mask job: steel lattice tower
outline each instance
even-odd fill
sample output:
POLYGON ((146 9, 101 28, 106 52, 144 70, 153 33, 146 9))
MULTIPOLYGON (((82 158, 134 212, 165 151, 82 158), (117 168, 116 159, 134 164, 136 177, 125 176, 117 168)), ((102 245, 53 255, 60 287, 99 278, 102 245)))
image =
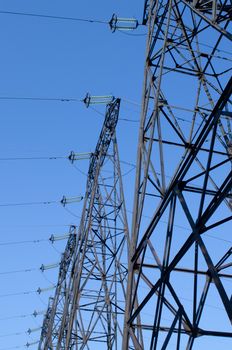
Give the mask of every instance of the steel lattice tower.
MULTIPOLYGON (((231 119, 231 61, 228 55, 232 39, 230 24, 232 6, 230 1, 206 0, 193 1, 183 0, 145 0, 144 22, 148 27, 145 70, 139 140, 138 147, 131 248, 130 258, 123 344, 123 350, 132 349, 198 349, 201 342, 208 348, 213 349, 211 339, 217 340, 224 337, 231 341, 229 349, 232 345, 232 284, 232 249, 229 245, 231 229, 230 225, 232 204, 231 186, 232 182, 231 162, 232 148, 231 119), (220 241, 221 237, 227 238, 227 246, 220 241)), ((218 344, 214 349, 223 347, 218 344)))
POLYGON ((55 292, 54 298, 49 298, 48 308, 44 317, 40 339, 38 349, 44 349, 53 348, 54 343, 56 343, 56 338, 59 330, 60 324, 62 317, 63 308, 68 284, 71 277, 72 267, 74 260, 74 255, 76 244, 76 226, 70 226, 69 237, 65 249, 64 253, 62 255, 59 268, 58 280, 55 292))
POLYGON ((99 343, 102 349, 120 349, 122 337, 125 308, 128 256, 128 229, 119 158, 115 129, 117 124, 120 105, 120 99, 115 99, 107 105, 104 123, 95 151, 91 156, 87 181, 86 192, 80 224, 77 234, 69 236, 75 244, 75 248, 68 242, 60 267, 59 278, 53 302, 50 301, 48 309, 44 319, 39 349, 92 349, 99 343))

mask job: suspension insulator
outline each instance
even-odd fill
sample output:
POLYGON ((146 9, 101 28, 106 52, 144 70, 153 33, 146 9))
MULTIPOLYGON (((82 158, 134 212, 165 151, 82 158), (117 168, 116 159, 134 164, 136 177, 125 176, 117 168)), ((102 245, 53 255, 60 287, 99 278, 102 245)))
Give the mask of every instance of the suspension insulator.
POLYGON ((138 22, 136 19, 132 18, 120 18, 115 14, 114 13, 110 21, 109 22, 110 29, 114 32, 117 30, 135 30, 138 26, 138 22))

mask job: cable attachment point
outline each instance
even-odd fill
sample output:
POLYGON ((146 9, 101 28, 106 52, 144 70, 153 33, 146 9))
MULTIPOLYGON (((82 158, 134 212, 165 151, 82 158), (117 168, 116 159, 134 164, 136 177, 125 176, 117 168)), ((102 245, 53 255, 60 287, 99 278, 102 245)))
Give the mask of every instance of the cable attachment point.
POLYGON ((39 316, 40 315, 44 315, 45 313, 45 311, 37 311, 35 310, 32 315, 35 317, 39 316))
POLYGON ((39 287, 36 292, 39 294, 41 294, 41 293, 49 291, 55 289, 55 287, 57 286, 53 285, 51 286, 50 286, 46 288, 41 288, 39 287))
POLYGON ((56 241, 65 240, 69 238, 70 236, 70 234, 66 234, 57 236, 56 237, 53 233, 50 238, 49 239, 49 240, 52 244, 56 241))
POLYGON ((138 20, 137 20, 133 18, 120 18, 115 14, 113 14, 113 15, 110 21, 109 20, 109 25, 112 32, 114 32, 117 30, 135 30, 138 26, 138 20))
POLYGON ((53 263, 55 264, 46 265, 42 264, 40 268, 41 272, 44 272, 46 270, 55 268, 59 267, 60 263, 53 263))
POLYGON ((25 346, 28 348, 29 347, 33 345, 35 345, 39 343, 39 341, 36 341, 31 343, 27 342, 25 346))
POLYGON ((83 100, 82 100, 88 109, 89 105, 96 104, 107 104, 112 103, 115 98, 111 95, 93 96, 91 96, 88 92, 85 97, 83 100))
POLYGON ((27 332, 29 335, 34 332, 37 332, 41 330, 41 327, 38 327, 33 329, 29 328, 27 331, 27 332))
POLYGON ((68 158, 73 165, 74 161, 80 160, 89 159, 92 153, 91 152, 81 153, 76 153, 72 151, 71 150, 70 156, 69 154, 68 158))
POLYGON ((82 199, 83 201, 83 196, 74 197, 66 198, 64 195, 60 202, 65 208, 66 204, 76 203, 81 201, 82 199))

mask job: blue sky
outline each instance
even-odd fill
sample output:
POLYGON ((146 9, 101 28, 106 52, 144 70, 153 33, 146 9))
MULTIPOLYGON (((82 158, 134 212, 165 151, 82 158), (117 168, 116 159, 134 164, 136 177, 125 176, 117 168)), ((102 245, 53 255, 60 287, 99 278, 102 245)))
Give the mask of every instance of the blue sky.
MULTIPOLYGON (((1 14, 0 29, 1 44, 0 69, 1 73, 0 97, 74 98, 78 100, 83 98, 87 92, 96 95, 112 94, 123 99, 120 118, 135 120, 131 122, 119 120, 118 131, 119 146, 122 160, 135 163, 137 135, 143 74, 145 42, 145 28, 140 28, 131 35, 119 32, 111 33, 108 25, 1 14)), ((48 240, 51 234, 61 235, 68 232, 70 223, 78 225, 78 217, 81 213, 82 203, 77 203, 67 207, 71 212, 66 211, 59 203, 63 195, 70 197, 84 194, 86 177, 78 171, 87 172, 88 160, 76 162, 73 166, 66 158, 52 160, 1 160, 1 196, 0 205, 34 202, 57 201, 57 203, 46 205, 14 206, 1 206, 0 239, 1 284, 0 289, 0 349, 23 347, 27 341, 32 342, 38 340, 40 332, 34 332, 29 336, 24 332, 41 326, 42 317, 28 316, 35 311, 46 310, 48 298, 54 291, 39 294, 34 292, 40 287, 45 288, 56 282, 57 269, 41 273, 39 267, 43 264, 58 263, 65 241, 52 245, 48 240), (37 243, 21 243, 21 241, 44 240, 37 243), (13 273, 4 273, 28 269, 33 271, 13 273)), ((76 152, 88 152, 94 150, 103 120, 102 115, 78 101, 70 102, 22 100, 3 100, 0 103, 1 124, 0 139, 0 158, 43 157, 67 157, 72 150, 76 152)), ((141 20, 143 8, 143 1, 72 1, 10 1, 0 1, 0 11, 13 11, 102 20, 107 22, 114 12, 122 17, 134 17, 141 20)), ((133 170, 127 177, 128 208, 132 210, 133 170)), ((104 114, 105 108, 96 106, 97 111, 104 114)), ((133 168, 123 165, 123 173, 133 168)))
MULTIPOLYGON (((90 152, 94 150, 102 125, 105 106, 98 106, 87 109, 81 100, 88 92, 93 95, 111 94, 122 99, 120 117, 117 133, 120 153, 123 161, 135 164, 144 66, 146 29, 140 26, 135 32, 111 32, 107 24, 87 23, 82 22, 5 14, 1 11, 9 11, 109 21, 114 12, 121 17, 135 17, 141 22, 144 0, 101 0, 71 1, 65 2, 60 0, 40 1, 12 0, 0 1, 0 39, 1 45, 0 68, 1 74, 0 87, 0 162, 1 166, 0 233, 1 266, 0 271, 0 350, 17 347, 21 350, 27 342, 37 341, 40 335, 39 331, 32 332, 30 336, 25 332, 29 329, 38 329, 42 323, 42 316, 30 316, 33 312, 46 310, 48 297, 53 294, 52 290, 39 295, 35 291, 39 288, 46 288, 56 283, 58 270, 54 269, 41 273, 39 266, 59 262, 61 253, 65 245, 65 240, 51 244, 48 239, 53 234, 58 236, 67 233, 71 224, 78 225, 83 203, 77 203, 63 208, 59 202, 64 195, 68 197, 84 195, 88 160, 78 161, 72 165, 67 158, 71 151, 80 152, 90 152), (54 201, 57 203, 37 205, 12 205, 11 204, 54 201), (58 157, 58 159, 5 160, 12 158, 25 158, 58 157), (41 100, 2 99, 4 97, 35 97, 41 100), (58 99, 73 99, 73 101, 62 101, 58 99)), ((122 163, 129 220, 130 224, 134 189, 134 170, 132 166, 122 163)), ((184 100, 180 80, 171 81, 168 98, 179 100, 188 106, 194 97, 186 92, 184 100)), ((222 345, 229 346, 229 340, 219 340, 200 339, 195 348, 199 350, 208 348, 216 350, 222 345)), ((226 241, 229 233, 225 230, 219 234, 225 241, 209 240, 208 247, 213 251, 216 246, 218 255, 232 244, 226 241)), ((177 228, 186 235, 186 223, 179 217, 176 223, 184 227, 177 228)), ((185 297, 189 297, 188 286, 179 292, 185 297)), ((210 315, 215 315, 215 304, 208 310, 210 315)), ((219 307, 216 314, 219 319, 222 312, 219 307)), ((187 79, 182 78, 183 85, 187 84, 187 79)), ((37 349, 36 345, 29 348, 37 349)), ((183 116, 181 110, 179 117, 183 116)))

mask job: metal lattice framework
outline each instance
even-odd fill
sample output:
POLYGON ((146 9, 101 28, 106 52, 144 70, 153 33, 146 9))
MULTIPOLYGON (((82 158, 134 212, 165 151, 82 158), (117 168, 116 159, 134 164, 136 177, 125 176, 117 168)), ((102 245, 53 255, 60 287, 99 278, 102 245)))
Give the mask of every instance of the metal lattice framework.
POLYGON ((62 255, 59 268, 58 280, 55 293, 54 298, 49 298, 48 308, 44 317, 38 349, 46 349, 53 348, 53 345, 56 340, 56 337, 59 330, 60 324, 62 317, 63 308, 65 300, 66 292, 70 277, 71 277, 71 270, 73 262, 75 249, 76 245, 76 226, 70 226, 69 237, 63 254, 62 255))
POLYGON ((125 307, 128 258, 128 229, 119 158, 115 130, 118 119, 120 104, 120 99, 115 99, 107 105, 104 123, 95 151, 91 156, 88 174, 86 192, 80 224, 76 237, 75 249, 72 255, 71 261, 66 268, 70 273, 64 272, 65 286, 61 287, 63 280, 60 276, 52 306, 50 306, 44 321, 46 330, 42 331, 43 340, 39 349, 94 349, 98 343, 101 349, 119 349, 121 345, 125 307), (49 322, 45 321, 49 318, 49 322))
POLYGON ((137 164, 130 258, 123 344, 123 350, 132 349, 198 349, 199 344, 205 344, 205 348, 213 348, 211 340, 225 338, 232 343, 232 309, 231 296, 232 260, 230 243, 232 198, 231 193, 232 177, 231 166, 232 144, 231 121, 231 93, 232 89, 230 43, 231 39, 230 22, 232 6, 228 1, 145 0, 144 22, 148 27, 143 97, 137 158, 137 164))

